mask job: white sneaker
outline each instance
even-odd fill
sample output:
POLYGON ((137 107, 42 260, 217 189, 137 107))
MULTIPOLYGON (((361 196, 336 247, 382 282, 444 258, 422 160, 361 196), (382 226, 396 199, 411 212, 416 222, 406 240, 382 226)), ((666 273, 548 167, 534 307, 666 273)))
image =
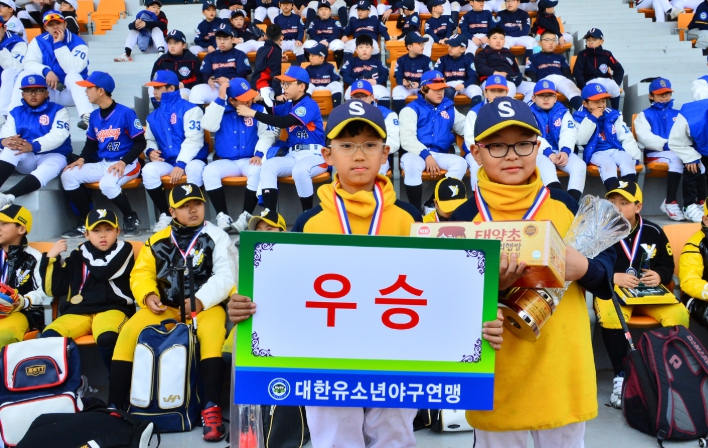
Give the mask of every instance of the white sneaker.
POLYGON ((670 13, 671 20, 672 19, 677 19, 679 14, 685 13, 685 9, 683 8, 679 8, 673 7, 670 13))
POLYGON ((114 62, 128 62, 132 61, 132 57, 127 55, 126 53, 125 53, 120 56, 115 58, 114 57, 114 62))
POLYGON ((622 390, 624 378, 623 376, 616 376, 613 380, 613 390, 610 396, 610 403, 614 408, 620 409, 622 405, 622 390))
POLYGON ((693 222, 698 223, 702 221, 703 213, 703 207, 698 204, 692 204, 685 208, 684 209, 684 215, 686 219, 693 222))
POLYGON ((8 194, 4 194, 0 193, 0 208, 4 207, 13 203, 15 199, 14 195, 8 194))
POLYGON ((232 224, 232 226, 236 231, 240 233, 241 232, 248 228, 248 224, 250 220, 252 217, 252 215, 245 211, 239 216, 239 217, 237 221, 232 224))
POLYGON ((233 222, 232 218, 228 215, 222 212, 220 212, 217 216, 216 218, 217 222, 217 226, 223 230, 228 232, 231 228, 233 224, 233 222))
POLYGON ((155 233, 163 230, 170 226, 172 219, 172 217, 163 213, 162 213, 153 227, 152 231, 155 233))
POLYGON ((676 201, 667 204, 665 199, 660 206, 660 210, 668 216, 671 220, 678 221, 684 221, 685 219, 684 215, 680 207, 676 201))

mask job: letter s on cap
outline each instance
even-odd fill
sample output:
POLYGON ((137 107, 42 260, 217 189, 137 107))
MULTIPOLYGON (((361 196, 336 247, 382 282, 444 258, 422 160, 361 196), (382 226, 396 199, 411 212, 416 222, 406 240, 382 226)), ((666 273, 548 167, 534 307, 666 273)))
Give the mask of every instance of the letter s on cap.
POLYGON ((349 103, 349 110, 350 114, 358 116, 364 115, 365 111, 361 102, 355 101, 353 101, 349 103))
POLYGON ((516 114, 510 102, 506 101, 502 102, 500 102, 498 107, 500 116, 505 118, 512 117, 516 114))

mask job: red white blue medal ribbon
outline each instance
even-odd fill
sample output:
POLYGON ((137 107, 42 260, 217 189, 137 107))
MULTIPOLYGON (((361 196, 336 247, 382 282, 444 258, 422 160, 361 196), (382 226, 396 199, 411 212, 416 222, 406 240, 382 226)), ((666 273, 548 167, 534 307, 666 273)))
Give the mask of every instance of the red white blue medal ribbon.
POLYGON ((626 272, 630 274, 637 275, 638 274, 637 270, 633 268, 633 262, 637 252, 640 242, 643 226, 643 221, 640 215, 639 217, 638 230, 636 234, 631 252, 628 247, 624 240, 620 240, 621 247, 622 247, 625 254, 629 261, 629 267, 626 272))
POLYGON ((89 277, 90 273, 86 264, 84 262, 82 265, 82 282, 79 288, 78 293, 79 294, 81 294, 86 281, 89 277))
POLYGON ((0 279, 1 284, 7 284, 7 282, 9 275, 9 270, 8 255, 3 249, 2 254, 2 275, 0 279))
MULTIPOLYGON (((377 181, 374 186, 373 193, 375 201, 375 207, 369 228, 368 235, 378 235, 380 227, 384 201, 382 188, 377 181)), ((337 212, 340 223, 340 226, 343 234, 348 235, 352 234, 352 232, 344 200, 337 194, 336 189, 339 185, 339 182, 333 186, 334 202, 335 208, 337 212)))
MULTIPOLYGON (((532 205, 524 215, 522 220, 533 220, 545 201, 550 195, 550 191, 546 186, 542 186, 539 192, 534 200, 532 205)), ((478 187, 475 191, 475 198, 479 212, 482 217, 482 221, 494 221, 486 201, 483 198, 482 193, 478 187)))
POLYGON ((171 229, 171 238, 174 244, 177 248, 181 255, 185 263, 185 268, 187 263, 187 258, 194 248, 197 242, 198 238, 206 226, 206 222, 203 227, 199 230, 190 243, 187 248, 186 252, 181 250, 177 241, 174 235, 174 231, 171 229))

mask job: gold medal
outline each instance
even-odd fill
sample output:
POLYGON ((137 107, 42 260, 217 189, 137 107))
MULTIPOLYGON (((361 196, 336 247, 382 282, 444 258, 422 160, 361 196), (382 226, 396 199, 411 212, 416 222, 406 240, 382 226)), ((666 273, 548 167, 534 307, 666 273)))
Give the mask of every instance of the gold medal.
POLYGON ((75 304, 79 304, 83 301, 83 297, 81 294, 77 294, 70 299, 70 303, 75 304))

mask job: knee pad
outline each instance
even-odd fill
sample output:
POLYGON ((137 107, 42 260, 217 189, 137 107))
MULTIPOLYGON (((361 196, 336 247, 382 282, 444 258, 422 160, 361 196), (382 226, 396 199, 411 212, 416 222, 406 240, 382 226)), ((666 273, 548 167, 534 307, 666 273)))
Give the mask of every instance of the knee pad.
POLYGON ((113 331, 108 331, 99 335, 96 339, 96 344, 100 347, 115 347, 118 337, 118 333, 113 331))

